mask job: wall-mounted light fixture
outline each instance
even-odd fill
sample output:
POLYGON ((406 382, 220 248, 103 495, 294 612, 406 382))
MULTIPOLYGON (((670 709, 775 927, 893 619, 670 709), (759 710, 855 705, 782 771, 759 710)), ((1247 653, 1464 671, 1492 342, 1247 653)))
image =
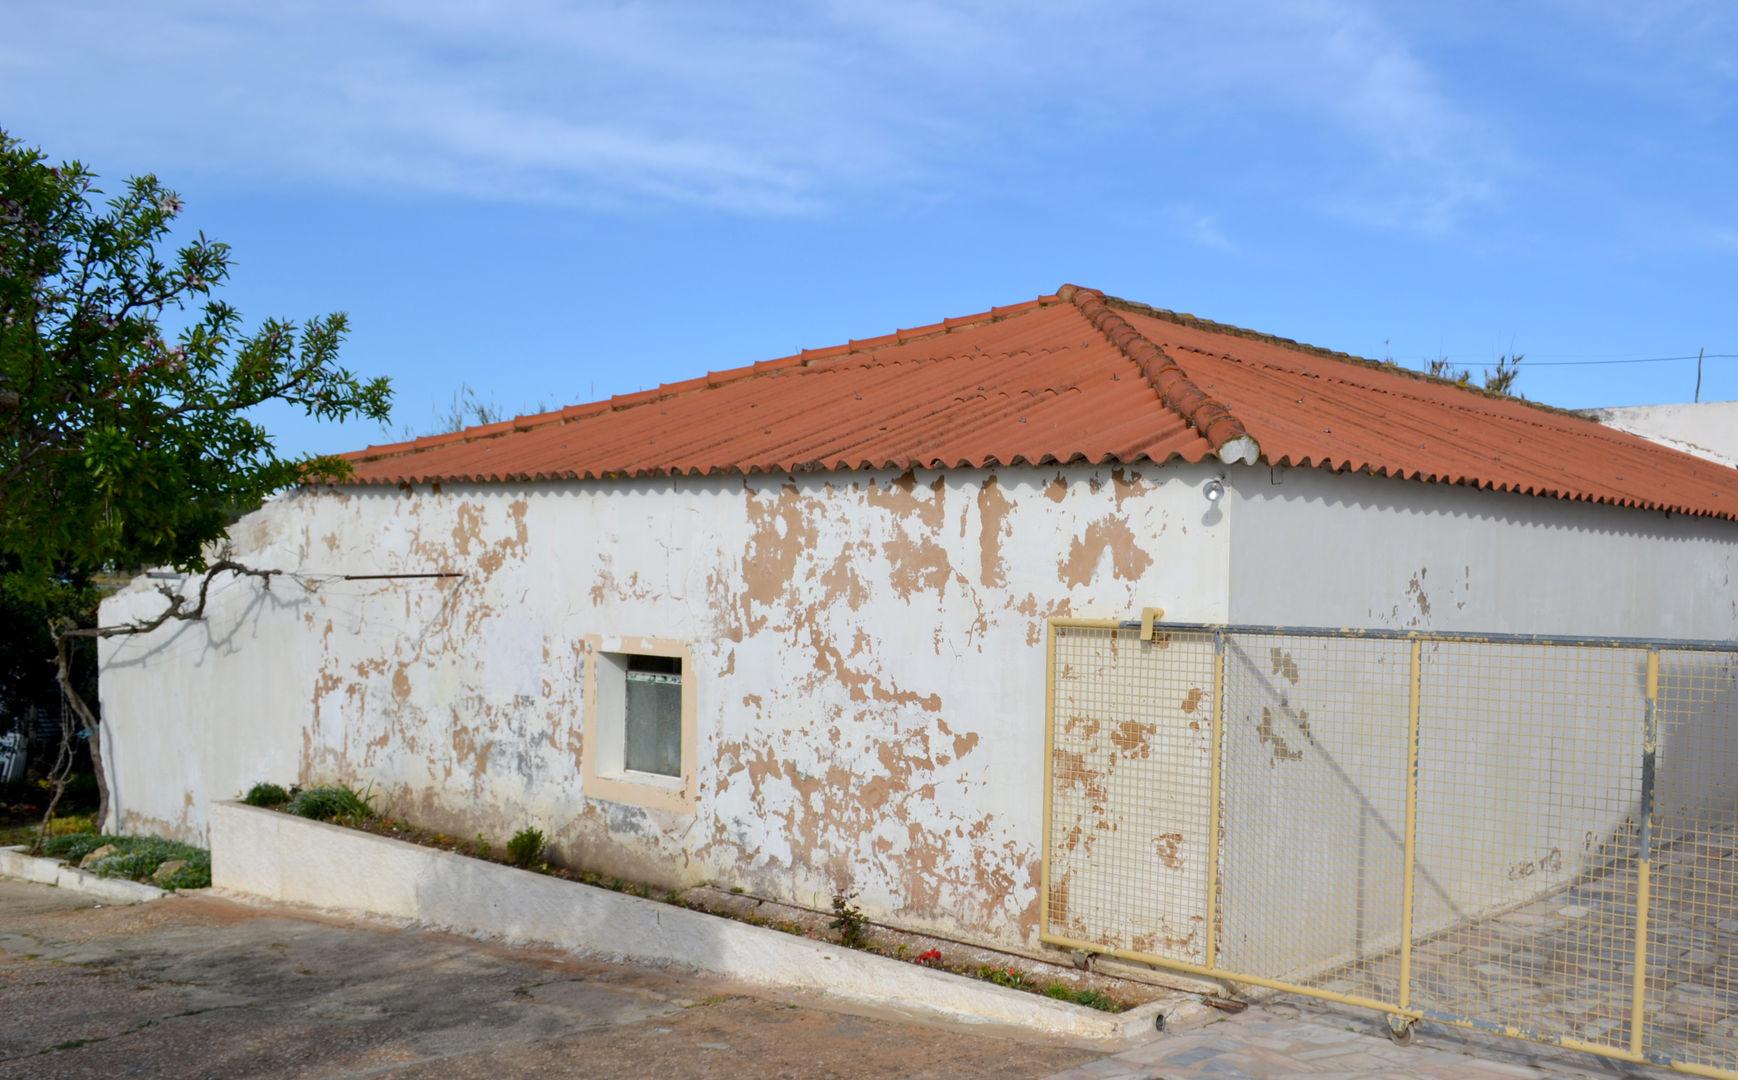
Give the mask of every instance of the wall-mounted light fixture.
POLYGON ((1207 482, 1202 489, 1205 496, 1209 503, 1216 504, 1223 498, 1226 488, 1222 480, 1214 479, 1207 482))

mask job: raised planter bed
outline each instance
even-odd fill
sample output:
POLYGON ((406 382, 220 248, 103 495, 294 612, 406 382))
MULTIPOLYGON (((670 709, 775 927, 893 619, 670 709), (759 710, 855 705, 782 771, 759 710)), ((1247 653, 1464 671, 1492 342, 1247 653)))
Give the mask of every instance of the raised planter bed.
POLYGON ((103 877, 67 864, 59 859, 30 855, 26 846, 0 847, 0 876, 9 877, 67 889, 110 903, 129 904, 159 899, 166 894, 164 890, 154 886, 121 878, 103 877))
POLYGON ((230 893, 442 927, 474 935, 550 945, 592 955, 706 971, 751 984, 819 992, 905 1014, 967 1022, 1004 1024, 1075 1039, 1130 1040, 1154 1033, 1162 1016, 1172 1028, 1211 1015, 1211 1010, 1182 993, 1116 1015, 651 900, 233 802, 212 805, 210 831, 214 888, 230 893))

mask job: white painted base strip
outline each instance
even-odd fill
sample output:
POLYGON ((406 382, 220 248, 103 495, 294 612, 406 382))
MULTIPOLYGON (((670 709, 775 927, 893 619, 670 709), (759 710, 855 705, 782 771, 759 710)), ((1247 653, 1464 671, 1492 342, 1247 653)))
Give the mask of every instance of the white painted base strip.
POLYGON ((1131 1040, 1155 1034, 1157 1017, 1165 1015, 1167 1029, 1195 1024, 1213 1011, 1184 994, 1113 1014, 666 904, 232 802, 212 804, 209 833, 215 890, 343 912, 378 916, 513 941, 545 944, 612 959, 678 966, 788 990, 812 990, 903 1014, 974 1023, 1002 1024, 1074 1039, 1131 1040))
POLYGON ((155 900, 165 895, 165 890, 149 885, 124 879, 102 877, 69 865, 57 859, 29 855, 22 846, 0 848, 0 876, 64 888, 110 903, 129 904, 155 900))

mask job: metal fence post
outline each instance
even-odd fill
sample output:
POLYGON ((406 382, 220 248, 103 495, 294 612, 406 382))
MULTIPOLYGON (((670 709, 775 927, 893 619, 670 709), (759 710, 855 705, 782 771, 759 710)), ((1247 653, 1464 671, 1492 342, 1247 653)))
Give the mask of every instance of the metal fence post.
POLYGON ((1417 819, 1417 803, 1420 727, 1422 641, 1415 638, 1411 643, 1410 660, 1406 785, 1406 814, 1404 827, 1398 999, 1397 1005, 1403 1010, 1410 1006, 1410 996, 1417 819))
POLYGON ((1058 628, 1054 620, 1047 620, 1045 644, 1045 712, 1041 844, 1039 899, 1041 934, 1050 932, 1051 875, 1055 724, 1054 714, 1056 641, 1058 628))
POLYGON ((1225 688, 1224 671, 1225 633, 1217 630, 1214 635, 1214 686, 1210 728, 1209 767, 1209 802, 1206 908, 1206 925, 1204 955, 1204 966, 1211 969, 1217 966, 1217 933, 1220 844, 1219 840, 1222 773, 1222 738, 1225 688))
POLYGON ((1642 1055, 1644 1036, 1649 911, 1651 903, 1651 850, 1657 742, 1657 709, 1659 670, 1659 655, 1657 647, 1649 646, 1647 654, 1646 698, 1642 752, 1642 768, 1639 819, 1636 936, 1634 944, 1630 1049, 1633 1054, 1642 1055))

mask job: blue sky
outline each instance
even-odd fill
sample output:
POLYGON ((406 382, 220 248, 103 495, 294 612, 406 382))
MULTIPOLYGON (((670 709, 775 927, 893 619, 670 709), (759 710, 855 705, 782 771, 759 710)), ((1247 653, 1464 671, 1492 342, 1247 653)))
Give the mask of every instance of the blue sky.
MULTIPOLYGON (((82 159, 112 179, 152 170, 186 198, 185 224, 233 245, 237 268, 226 297, 252 319, 348 311, 354 327, 345 362, 393 378, 399 399, 391 430, 269 416, 286 450, 331 452, 427 431, 463 383, 512 412, 558 406, 1027 299, 1067 282, 1355 353, 1415 365, 1438 355, 1478 370, 1506 351, 1526 354, 1519 391, 1567 407, 1690 400, 1695 363, 1561 364, 1738 351, 1738 8, 1728 3, 1116 3, 844 1, 814 4, 294 2, 265 5, 0 0, 0 125, 55 157, 82 159)), ((1738 398, 1738 359, 1706 362, 1702 400, 1738 398)))

